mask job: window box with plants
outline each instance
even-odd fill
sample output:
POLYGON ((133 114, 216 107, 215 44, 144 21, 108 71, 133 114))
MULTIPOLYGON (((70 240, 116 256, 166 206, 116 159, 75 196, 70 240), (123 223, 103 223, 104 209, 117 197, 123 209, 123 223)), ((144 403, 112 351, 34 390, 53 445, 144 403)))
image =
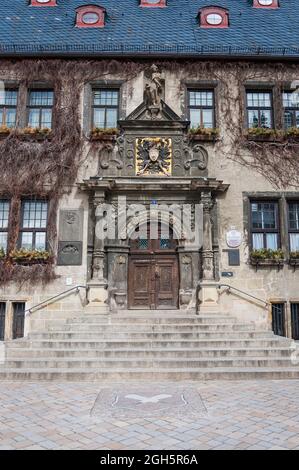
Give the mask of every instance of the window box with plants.
POLYGON ((284 252, 280 249, 276 250, 266 249, 256 249, 258 250, 253 250, 250 255, 250 264, 251 264, 257 267, 260 266, 268 267, 274 266, 281 267, 283 266, 285 261, 284 252))
POLYGON ((299 251, 292 251, 291 253, 290 251, 289 264, 295 268, 298 266, 299 266, 299 251))
POLYGON ((252 127, 247 130, 247 139, 251 141, 264 142, 281 142, 283 139, 283 133, 274 129, 268 128, 256 127, 252 127))
POLYGON ((295 127, 290 127, 292 128, 288 128, 285 132, 285 137, 288 141, 293 142, 299 142, 299 128, 295 127))
POLYGON ((96 127, 94 128, 93 128, 90 134, 90 140, 93 141, 115 141, 116 138, 119 134, 119 130, 116 128, 102 128, 96 127))
POLYGON ((11 128, 5 125, 1 125, 0 128, 0 139, 3 139, 10 135, 10 134, 12 130, 11 128))
POLYGON ((206 141, 215 142, 219 137, 219 129, 215 128, 210 128, 198 127, 196 128, 190 128, 188 134, 189 138, 193 141, 206 141))
POLYGON ((35 249, 31 250, 22 248, 11 251, 9 257, 14 263, 19 264, 25 265, 42 264, 49 264, 53 261, 53 257, 48 251, 44 250, 37 250, 35 249))
POLYGON ((51 135, 51 129, 47 128, 31 127, 27 127, 20 130, 20 134, 24 140, 33 140, 42 141, 49 138, 51 135))
POLYGON ((6 258, 6 254, 4 249, 2 248, 0 248, 0 262, 1 262, 6 258))

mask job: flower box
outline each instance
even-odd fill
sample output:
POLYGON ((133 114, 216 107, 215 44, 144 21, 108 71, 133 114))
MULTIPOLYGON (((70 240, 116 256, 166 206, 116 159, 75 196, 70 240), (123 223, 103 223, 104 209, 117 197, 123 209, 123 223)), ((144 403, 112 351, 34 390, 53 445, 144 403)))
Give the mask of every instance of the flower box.
POLYGON ((295 271, 295 269, 297 268, 298 265, 299 268, 299 259, 297 258, 290 258, 289 261, 289 265, 293 267, 295 271))
POLYGON ((6 126, 0 126, 0 139, 4 139, 10 135, 12 129, 6 126))
POLYGON ((260 249, 258 250, 253 250, 250 256, 250 264, 254 265, 257 269, 258 266, 265 267, 277 266, 279 268, 283 266, 285 262, 284 255, 283 251, 280 249, 276 250, 266 249, 260 249))
POLYGON ((282 132, 273 130, 273 129, 254 128, 250 128, 247 132, 246 136, 249 141, 264 142, 282 142, 284 136, 282 132))
POLYGON ((285 138, 289 141, 299 142, 299 128, 295 127, 291 127, 291 128, 286 129, 284 133, 285 138))
POLYGON ((23 140, 32 141, 43 141, 50 138, 51 136, 51 129, 47 128, 34 128, 26 127, 28 128, 21 129, 19 133, 19 134, 23 140))
POLYGON ((219 130, 217 129, 199 128, 195 128, 197 129, 190 129, 188 135, 190 140, 192 141, 215 142, 219 137, 219 130))
POLYGON ((14 263, 19 264, 25 265, 42 264, 48 264, 52 262, 53 258, 49 252, 40 250, 28 250, 21 248, 22 249, 10 251, 9 257, 14 263))
POLYGON ((117 136, 119 135, 119 133, 118 129, 113 128, 109 129, 95 128, 91 131, 90 136, 90 140, 93 141, 98 141, 111 142, 115 141, 117 136))

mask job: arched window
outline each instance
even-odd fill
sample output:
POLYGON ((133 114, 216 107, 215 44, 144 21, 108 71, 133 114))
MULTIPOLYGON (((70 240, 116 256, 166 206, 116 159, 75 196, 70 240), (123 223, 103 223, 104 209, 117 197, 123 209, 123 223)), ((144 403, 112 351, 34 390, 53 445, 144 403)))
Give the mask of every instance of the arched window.
POLYGON ((161 8, 166 6, 166 0, 140 0, 140 6, 145 7, 159 7, 161 8))
POLYGON ((100 6, 92 5, 86 5, 76 9, 76 26, 82 28, 101 28, 105 26, 105 8, 100 6))
POLYGON ((31 0, 30 2, 30 6, 41 7, 52 6, 50 7, 57 6, 57 0, 31 0))
POLYGON ((220 7, 216 7, 210 6, 212 7, 205 7, 200 10, 200 26, 203 28, 229 28, 229 15, 228 10, 220 7))
POLYGON ((256 8, 279 8, 279 0, 253 0, 253 7, 256 8))

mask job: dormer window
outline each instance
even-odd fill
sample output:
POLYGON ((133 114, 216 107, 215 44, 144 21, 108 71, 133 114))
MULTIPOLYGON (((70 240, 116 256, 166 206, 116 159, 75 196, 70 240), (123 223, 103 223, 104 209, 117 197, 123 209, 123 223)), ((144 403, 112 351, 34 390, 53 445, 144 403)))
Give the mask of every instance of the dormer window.
POLYGON ((203 28, 229 28, 229 17, 228 10, 220 7, 214 7, 205 7, 200 10, 200 26, 203 28))
POLYGON ((140 6, 145 7, 159 7, 161 8, 166 6, 166 0, 140 0, 140 6))
POLYGON ((105 11, 106 11, 103 7, 92 5, 87 6, 83 6, 76 9, 77 16, 76 19, 76 26, 82 28, 88 28, 92 27, 101 28, 105 26, 105 11))
POLYGON ((31 0, 30 5, 33 6, 39 7, 52 6, 57 6, 57 0, 31 0))
POLYGON ((256 8, 279 8, 279 0, 253 0, 253 7, 256 8))

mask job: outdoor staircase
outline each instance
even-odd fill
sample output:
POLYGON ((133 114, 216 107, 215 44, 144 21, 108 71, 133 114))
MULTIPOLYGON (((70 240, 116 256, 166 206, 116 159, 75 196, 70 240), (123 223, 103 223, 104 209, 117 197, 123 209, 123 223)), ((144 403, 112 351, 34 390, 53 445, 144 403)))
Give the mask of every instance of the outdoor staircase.
POLYGON ((291 356, 294 351, 291 340, 275 336, 272 332, 253 323, 242 323, 231 316, 220 314, 196 314, 160 310, 162 311, 123 311, 117 314, 109 315, 88 314, 83 312, 75 318, 66 320, 64 324, 50 327, 45 332, 32 332, 27 338, 5 342, 5 362, 0 365, 0 380, 69 380, 73 381, 164 380, 252 379, 261 378, 277 379, 288 378, 299 378, 299 354, 297 366, 291 360, 291 356))

